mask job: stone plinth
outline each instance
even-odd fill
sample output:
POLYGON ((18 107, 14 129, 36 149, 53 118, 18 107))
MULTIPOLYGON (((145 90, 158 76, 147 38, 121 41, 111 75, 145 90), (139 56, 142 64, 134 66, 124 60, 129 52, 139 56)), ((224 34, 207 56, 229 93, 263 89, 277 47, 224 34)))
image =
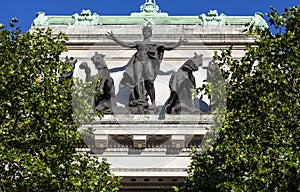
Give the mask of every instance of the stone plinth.
POLYGON ((102 120, 97 120, 92 124, 86 124, 79 129, 83 130, 89 127, 93 127, 94 131, 91 137, 94 142, 89 146, 92 153, 100 157, 100 159, 105 158, 111 165, 113 173, 118 176, 134 178, 143 177, 161 178, 171 176, 175 178, 182 178, 186 176, 186 169, 190 162, 191 147, 195 147, 196 149, 200 150, 203 137, 213 124, 212 119, 212 115, 202 114, 197 115, 166 115, 164 120, 160 120, 158 115, 105 115, 102 120))

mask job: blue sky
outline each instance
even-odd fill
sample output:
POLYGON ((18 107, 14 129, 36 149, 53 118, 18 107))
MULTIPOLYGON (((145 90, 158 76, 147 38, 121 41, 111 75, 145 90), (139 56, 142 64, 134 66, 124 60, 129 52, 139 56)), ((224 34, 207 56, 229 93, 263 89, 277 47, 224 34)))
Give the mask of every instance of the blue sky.
MULTIPOLYGON (((19 21, 18 25, 23 32, 29 29, 34 18, 37 12, 42 11, 46 13, 46 15, 72 15, 75 13, 80 13, 82 9, 91 9, 92 13, 96 12, 100 15, 128 15, 132 12, 138 12, 140 5, 146 1, 144 0, 5 0, 1 2, 0 11, 0 23, 7 24, 11 21, 11 18, 16 17, 19 21)), ((260 12, 264 13, 270 12, 270 5, 277 9, 281 13, 286 8, 300 4, 300 0, 156 0, 156 2, 159 6, 161 11, 169 13, 169 15, 199 15, 203 13, 207 13, 208 10, 213 9, 217 9, 221 13, 232 16, 252 16, 256 12, 260 12)))

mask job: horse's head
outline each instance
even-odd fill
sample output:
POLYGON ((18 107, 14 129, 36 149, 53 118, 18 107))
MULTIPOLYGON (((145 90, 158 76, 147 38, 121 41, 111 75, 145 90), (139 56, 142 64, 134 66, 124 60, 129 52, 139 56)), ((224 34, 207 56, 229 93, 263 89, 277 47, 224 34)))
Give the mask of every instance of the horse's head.
POLYGON ((70 65, 72 68, 73 71, 75 67, 76 62, 77 64, 77 59, 75 59, 72 57, 69 58, 67 55, 65 58, 65 63, 67 63, 69 67, 70 65))
POLYGON ((203 54, 198 55, 197 53, 194 53, 194 57, 192 58, 191 59, 192 62, 189 64, 191 68, 193 71, 197 71, 199 66, 202 66, 203 64, 203 54))
POLYGON ((104 59, 105 55, 101 54, 100 54, 97 52, 95 52, 95 54, 91 59, 93 62, 95 66, 98 70, 105 69, 107 69, 107 67, 106 63, 104 59))

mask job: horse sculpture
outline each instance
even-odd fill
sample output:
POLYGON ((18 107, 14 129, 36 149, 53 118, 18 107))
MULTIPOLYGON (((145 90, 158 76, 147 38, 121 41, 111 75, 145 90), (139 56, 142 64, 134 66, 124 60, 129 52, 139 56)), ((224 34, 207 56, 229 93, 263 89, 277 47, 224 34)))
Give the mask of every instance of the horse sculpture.
POLYGON ((166 103, 164 107, 165 112, 168 114, 194 113, 199 113, 200 111, 194 107, 194 104, 192 96, 193 92, 192 90, 196 87, 196 83, 195 78, 193 75, 193 72, 197 71, 199 67, 203 64, 202 54, 198 55, 194 52, 195 56, 194 57, 188 60, 179 68, 177 72, 172 75, 170 80, 169 83, 170 92, 170 96, 166 103))
POLYGON ((69 68, 64 71, 59 78, 59 83, 61 84, 64 80, 69 79, 71 79, 73 77, 73 73, 75 68, 75 66, 77 62, 77 60, 72 57, 69 58, 67 55, 65 58, 65 62, 69 68))

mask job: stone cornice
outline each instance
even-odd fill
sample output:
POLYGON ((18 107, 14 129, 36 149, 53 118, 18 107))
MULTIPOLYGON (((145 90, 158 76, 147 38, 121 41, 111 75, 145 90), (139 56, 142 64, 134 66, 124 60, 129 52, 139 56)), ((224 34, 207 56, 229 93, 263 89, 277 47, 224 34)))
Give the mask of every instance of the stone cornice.
POLYGON ((208 14, 204 14, 193 16, 170 16, 167 14, 156 12, 150 14, 143 12, 135 14, 131 14, 130 16, 106 16, 93 13, 89 10, 82 10, 81 14, 76 13, 71 16, 45 15, 45 12, 38 12, 32 24, 34 26, 42 26, 65 25, 143 25, 148 24, 157 25, 161 24, 166 25, 202 25, 206 26, 223 25, 244 25, 248 23, 252 23, 256 26, 267 28, 268 26, 261 13, 257 13, 253 16, 229 16, 222 14, 219 15, 216 10, 210 10, 208 14))

